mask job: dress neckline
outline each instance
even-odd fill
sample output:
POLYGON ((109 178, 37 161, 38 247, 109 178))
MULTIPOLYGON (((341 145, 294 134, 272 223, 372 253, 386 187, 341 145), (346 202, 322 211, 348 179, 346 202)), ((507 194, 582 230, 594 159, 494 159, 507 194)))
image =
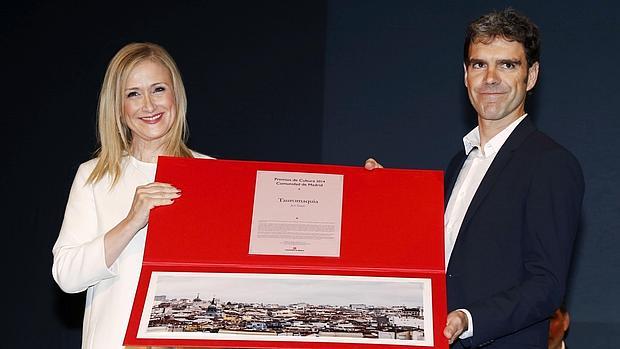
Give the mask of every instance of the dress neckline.
POLYGON ((150 163, 139 160, 128 153, 129 161, 133 167, 146 181, 150 182, 154 181, 157 165, 156 163, 150 163))
POLYGON ((138 159, 132 155, 130 154, 128 154, 130 160, 135 166, 145 168, 156 168, 157 164, 158 163, 155 163, 145 162, 138 159))

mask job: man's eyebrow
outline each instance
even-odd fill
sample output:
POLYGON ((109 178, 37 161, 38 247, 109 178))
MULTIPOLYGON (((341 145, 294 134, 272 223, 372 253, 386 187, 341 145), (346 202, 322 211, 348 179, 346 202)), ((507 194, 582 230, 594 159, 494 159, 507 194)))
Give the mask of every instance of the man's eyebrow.
POLYGON ((500 64, 506 64, 521 65, 522 63, 520 59, 501 59, 497 61, 500 64))

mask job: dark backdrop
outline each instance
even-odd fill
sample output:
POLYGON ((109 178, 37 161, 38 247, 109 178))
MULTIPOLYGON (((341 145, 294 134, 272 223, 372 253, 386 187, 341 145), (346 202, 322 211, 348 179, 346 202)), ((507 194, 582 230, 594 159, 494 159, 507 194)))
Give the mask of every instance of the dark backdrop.
MULTIPOLYGON (((377 156, 387 167, 442 168, 461 144, 461 138, 475 123, 462 83, 462 33, 466 22, 491 9, 504 7, 508 2, 366 1, 192 1, 172 3, 157 0, 148 2, 48 3, 28 2, 2 6, 0 28, 3 70, 2 102, 5 112, 1 139, 6 155, 0 178, 6 191, 2 213, 5 229, 5 318, 10 325, 2 347, 78 348, 84 295, 67 295, 60 292, 51 277, 51 249, 59 230, 70 184, 78 164, 89 158, 95 148, 95 119, 97 95, 107 62, 123 44, 133 41, 153 41, 167 48, 180 66, 188 93, 191 148, 219 158, 361 165, 367 156, 377 156)), ((620 162, 611 150, 619 146, 620 121, 617 113, 620 49, 617 39, 620 7, 614 1, 582 3, 524 1, 512 3, 540 25, 543 35, 542 75, 527 108, 539 127, 575 153, 583 165, 587 184, 582 227, 573 266, 568 301, 572 322, 568 343, 571 348, 608 348, 620 332, 618 303, 620 263, 615 250, 620 242, 618 216, 620 162)))
POLYGON ((134 41, 151 41, 163 45, 176 60, 182 72, 189 100, 188 114, 191 136, 190 147, 203 153, 222 158, 306 162, 321 162, 324 42, 326 23, 326 6, 324 2, 296 1, 294 6, 282 1, 170 1, 76 2, 16 4, 2 12, 2 53, 4 82, 2 90, 2 103, 7 111, 2 136, 9 159, 2 172, 3 187, 8 189, 5 202, 7 223, 5 253, 9 284, 5 316, 11 325, 7 340, 0 347, 53 348, 79 348, 84 295, 64 295, 51 278, 51 249, 59 231, 70 186, 78 164, 90 158, 96 146, 95 121, 98 93, 107 64, 117 50, 125 44, 134 41))

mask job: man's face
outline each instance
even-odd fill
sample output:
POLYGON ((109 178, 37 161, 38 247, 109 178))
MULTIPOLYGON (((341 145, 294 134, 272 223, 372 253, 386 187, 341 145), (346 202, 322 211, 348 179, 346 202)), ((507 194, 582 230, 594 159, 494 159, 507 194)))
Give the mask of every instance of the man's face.
POLYGON ((509 41, 501 37, 497 37, 489 40, 477 40, 469 45, 469 64, 465 66, 465 82, 470 100, 478 114, 479 122, 483 122, 483 120, 494 121, 507 125, 525 113, 524 109, 526 93, 534 87, 538 74, 538 62, 534 63, 528 70, 527 62, 523 45, 516 41, 509 41))

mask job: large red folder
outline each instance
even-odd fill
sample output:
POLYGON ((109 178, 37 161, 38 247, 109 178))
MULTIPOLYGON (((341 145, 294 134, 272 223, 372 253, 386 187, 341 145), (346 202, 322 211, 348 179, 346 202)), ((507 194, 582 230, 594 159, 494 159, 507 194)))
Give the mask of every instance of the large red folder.
POLYGON ((228 348, 394 348, 403 346, 367 343, 331 343, 307 341, 284 341, 244 340, 161 338, 138 338, 138 332, 152 272, 246 273, 418 278, 429 279, 432 286, 432 348, 448 348, 447 342, 442 335, 446 314, 446 302, 443 231, 443 172, 430 170, 381 169, 370 171, 360 167, 262 162, 215 160, 159 157, 156 181, 170 183, 182 191, 182 195, 173 205, 157 207, 151 213, 142 269, 125 340, 126 345, 228 348), (258 170, 330 174, 344 175, 342 210, 340 257, 253 255, 248 253, 256 177, 258 170))

